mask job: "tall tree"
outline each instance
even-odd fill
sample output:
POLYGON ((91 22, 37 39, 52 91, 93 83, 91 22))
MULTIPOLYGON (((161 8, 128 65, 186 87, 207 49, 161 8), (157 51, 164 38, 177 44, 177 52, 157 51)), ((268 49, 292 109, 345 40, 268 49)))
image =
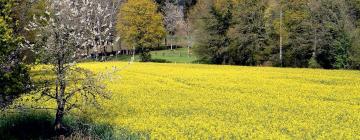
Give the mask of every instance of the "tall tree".
POLYGON ((207 14, 197 18, 202 20, 196 21, 200 23, 196 23, 198 27, 196 35, 197 41, 197 46, 194 50, 197 55, 199 56, 200 60, 208 63, 221 64, 226 64, 229 62, 229 58, 228 49, 230 45, 230 39, 227 35, 232 23, 233 16, 232 9, 232 5, 231 1, 224 1, 223 0, 224 4, 215 5, 216 2, 211 1, 208 3, 199 3, 197 10, 204 10, 200 12, 208 13, 207 14))
POLYGON ((350 32, 351 47, 349 52, 350 58, 351 68, 358 69, 360 69, 360 39, 359 41, 360 35, 360 1, 358 0, 349 0, 347 1, 346 2, 348 8, 349 8, 347 12, 349 15, 349 17, 353 25, 353 27, 350 32))
POLYGON ((254 0, 252 1, 243 1, 236 5, 236 9, 234 13, 234 25, 229 35, 232 39, 232 44, 229 51, 231 64, 244 65, 260 65, 266 62, 269 58, 270 50, 268 46, 268 39, 266 31, 265 22, 264 16, 266 3, 262 0, 254 0))
POLYGON ((126 2, 128 3, 123 4, 119 12, 117 26, 118 32, 121 38, 129 45, 140 50, 141 56, 140 54, 141 61, 147 62, 151 60, 150 48, 155 47, 162 40, 165 35, 165 30, 163 24, 163 19, 162 15, 158 12, 156 3, 150 0, 130 0, 126 2))
POLYGON ((289 1, 282 1, 280 4, 284 13, 283 18, 283 25, 281 25, 288 34, 287 42, 284 45, 284 59, 283 63, 287 66, 300 67, 308 67, 309 60, 312 56, 312 44, 310 36, 311 26, 312 26, 309 20, 309 12, 307 4, 309 0, 291 0, 289 1))
POLYGON ((265 19, 266 27, 268 34, 270 38, 270 45, 272 49, 272 53, 273 55, 270 59, 275 66, 307 67, 310 59, 312 56, 312 50, 311 52, 312 44, 310 38, 311 24, 309 20, 310 18, 308 4, 307 6, 308 0, 267 0, 267 6, 265 12, 265 19))
POLYGON ((345 6, 343 1, 334 1, 321 0, 317 1, 313 1, 309 4, 311 10, 310 11, 312 27, 311 35, 313 39, 313 51, 317 61, 323 68, 349 68, 349 51, 351 44, 349 34, 346 28, 350 25, 347 18, 346 11, 347 7, 345 6))

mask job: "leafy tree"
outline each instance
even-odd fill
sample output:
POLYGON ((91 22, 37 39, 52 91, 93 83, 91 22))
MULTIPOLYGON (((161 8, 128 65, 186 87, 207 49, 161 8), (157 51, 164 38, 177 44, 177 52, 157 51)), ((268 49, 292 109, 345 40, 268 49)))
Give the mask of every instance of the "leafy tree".
POLYGON ((151 48, 156 46, 157 43, 158 45, 165 35, 165 30, 163 26, 163 18, 161 14, 157 10, 157 4, 150 0, 130 0, 121 7, 118 16, 117 28, 121 38, 129 45, 140 50, 141 56, 140 54, 141 61, 146 62, 151 60, 150 49, 151 48))
POLYGON ((283 27, 287 34, 286 43, 284 43, 284 59, 283 63, 285 66, 300 67, 308 67, 308 63, 312 56, 312 43, 310 38, 311 24, 309 21, 308 5, 307 7, 308 0, 292 0, 288 1, 282 1, 279 5, 283 11, 283 23, 282 27, 283 27))
POLYGON ((20 49, 19 45, 23 39, 19 36, 15 35, 14 30, 16 27, 16 21, 13 20, 13 15, 14 1, 10 0, 0 0, 0 47, 1 45, 0 52, 0 107, 3 107, 7 105, 12 102, 12 100, 24 93, 28 92, 30 87, 30 77, 28 73, 28 70, 26 66, 22 64, 20 56, 20 49))
POLYGON ((350 37, 351 44, 350 53, 349 51, 350 62, 351 68, 358 69, 360 69, 360 39, 359 41, 360 35, 360 1, 358 0, 347 0, 349 1, 345 1, 347 5, 348 9, 347 13, 349 14, 349 17, 353 25, 353 28, 351 28, 349 37, 350 37))
POLYGON ((360 29, 359 27, 355 29, 352 33, 351 40, 351 44, 352 42, 349 54, 350 60, 350 64, 351 68, 356 69, 360 69, 360 39, 359 41, 360 35, 360 29))
POLYGON ((359 38, 360 34, 360 17, 359 19, 360 3, 358 0, 293 0, 262 0, 256 1, 230 0, 224 1, 208 0, 206 1, 198 1, 190 14, 194 31, 193 31, 196 36, 196 46, 195 51, 198 55, 200 59, 209 63, 221 64, 254 65, 271 64, 275 66, 298 67, 320 67, 329 69, 360 68, 359 38), (227 17, 232 17, 229 21, 227 17), (235 7, 230 9, 231 6, 235 7))
POLYGON ((209 63, 220 64, 226 64, 229 62, 229 58, 228 49, 230 45, 231 41, 227 35, 230 28, 232 24, 233 15, 232 10, 232 4, 230 1, 226 1, 223 7, 217 7, 213 4, 208 5, 208 7, 200 10, 209 10, 207 12, 208 14, 203 16, 201 20, 197 23, 198 27, 200 25, 199 31, 196 36, 198 40, 197 42, 197 46, 194 50, 199 57, 201 61, 209 63))
POLYGON ((318 1, 312 1, 311 8, 311 13, 312 32, 310 32, 312 37, 314 47, 313 51, 316 57, 317 62, 324 68, 348 68, 350 60, 349 59, 349 52, 351 45, 349 34, 346 28, 349 23, 345 12, 347 8, 341 1, 333 1, 322 0, 318 1))
POLYGON ((288 37, 288 33, 284 28, 284 15, 283 4, 278 0, 268 0, 266 6, 266 8, 264 12, 264 16, 265 28, 269 38, 269 46, 271 53, 271 54, 267 63, 271 65, 278 66, 283 66, 283 45, 287 43, 288 37))
POLYGON ((260 65, 267 61, 270 51, 268 45, 268 36, 266 32, 265 22, 264 17, 265 5, 264 1, 260 0, 255 0, 251 1, 244 1, 238 4, 234 15, 234 25, 233 30, 229 37, 232 37, 232 44, 229 51, 230 55, 230 63, 240 65, 260 65))

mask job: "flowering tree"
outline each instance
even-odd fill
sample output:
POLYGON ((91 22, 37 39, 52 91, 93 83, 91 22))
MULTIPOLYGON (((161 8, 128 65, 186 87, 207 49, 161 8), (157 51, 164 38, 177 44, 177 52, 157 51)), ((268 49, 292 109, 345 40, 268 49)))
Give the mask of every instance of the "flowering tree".
POLYGON ((84 30, 86 38, 83 43, 85 43, 81 45, 86 48, 88 57, 90 54, 89 50, 93 48, 97 55, 102 54, 103 57, 106 52, 106 46, 112 46, 116 39, 116 31, 115 29, 116 17, 118 9, 121 4, 122 0, 81 0, 81 9, 83 18, 79 21, 83 24, 85 24, 84 30))
POLYGON ((164 4, 162 10, 164 13, 164 24, 166 29, 168 33, 171 37, 170 42, 171 50, 173 50, 173 39, 176 32, 176 28, 180 22, 184 20, 183 12, 179 7, 172 3, 167 0, 164 4))
POLYGON ((34 17, 34 21, 30 23, 28 30, 37 30, 40 41, 38 41, 38 45, 29 45, 33 47, 40 46, 40 49, 32 48, 35 50, 41 50, 47 53, 42 58, 48 63, 52 65, 49 71, 55 76, 52 78, 45 77, 43 81, 38 86, 37 92, 41 93, 41 99, 52 100, 56 102, 57 106, 56 108, 55 129, 60 134, 67 130, 63 123, 63 118, 66 113, 75 108, 79 109, 84 104, 88 105, 90 104, 97 105, 97 99, 102 97, 105 98, 109 97, 109 92, 105 90, 105 86, 101 84, 108 74, 102 74, 96 75, 89 71, 76 66, 76 62, 81 58, 84 50, 84 46, 91 44, 96 45, 104 45, 108 38, 108 33, 112 24, 111 18, 107 15, 101 18, 100 19, 100 14, 97 18, 90 15, 103 13, 104 9, 111 9, 107 6, 101 5, 105 2, 98 0, 84 0, 80 1, 66 0, 48 0, 48 6, 46 10, 46 16, 34 17), (93 7, 97 4, 97 8, 93 7), (101 38, 105 36, 105 40, 101 38))

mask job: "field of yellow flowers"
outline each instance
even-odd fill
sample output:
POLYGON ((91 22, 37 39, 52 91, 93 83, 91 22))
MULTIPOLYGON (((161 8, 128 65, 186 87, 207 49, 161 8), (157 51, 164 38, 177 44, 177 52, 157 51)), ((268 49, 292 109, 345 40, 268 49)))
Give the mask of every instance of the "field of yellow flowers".
MULTIPOLYGON (((242 138, 259 139, 297 139, 301 138, 310 139, 360 139, 360 71, 337 71, 302 69, 290 69, 255 67, 222 66, 177 64, 134 63, 117 74, 120 78, 107 84, 113 93, 112 101, 108 101, 105 105, 109 112, 113 112, 112 117, 106 118, 102 117, 103 121, 109 121, 120 127, 126 128, 135 133, 143 133, 145 137, 160 139, 197 139, 237 139, 242 138)), ((101 71, 112 66, 123 67, 126 63, 111 62, 107 63, 86 63, 81 66, 97 71, 101 71)))
MULTIPOLYGON (((107 84, 112 93, 112 100, 103 101, 104 112, 108 114, 102 117, 94 116, 97 120, 113 124, 143 138, 160 139, 360 139, 360 71, 324 70, 281 68, 253 67, 225 66, 186 64, 166 64, 144 63, 134 63, 114 75, 115 79, 107 84)), ((121 62, 107 62, 105 63, 84 63, 80 65, 96 72, 100 72, 114 66, 121 68, 128 64, 121 62)))

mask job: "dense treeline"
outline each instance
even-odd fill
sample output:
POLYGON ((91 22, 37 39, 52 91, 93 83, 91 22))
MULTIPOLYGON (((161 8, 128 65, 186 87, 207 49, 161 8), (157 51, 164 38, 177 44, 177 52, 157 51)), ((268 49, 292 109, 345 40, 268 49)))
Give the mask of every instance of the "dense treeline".
POLYGON ((220 1, 208 0, 206 1, 199 1, 196 6, 192 9, 191 17, 196 28, 194 31, 196 38, 197 46, 195 49, 201 60, 207 63, 245 65, 264 65, 294 67, 319 67, 329 69, 346 69, 351 68, 356 69, 360 68, 360 48, 359 41, 360 1, 356 0, 267 0, 254 0, 250 1, 238 0, 228 0, 220 1))

